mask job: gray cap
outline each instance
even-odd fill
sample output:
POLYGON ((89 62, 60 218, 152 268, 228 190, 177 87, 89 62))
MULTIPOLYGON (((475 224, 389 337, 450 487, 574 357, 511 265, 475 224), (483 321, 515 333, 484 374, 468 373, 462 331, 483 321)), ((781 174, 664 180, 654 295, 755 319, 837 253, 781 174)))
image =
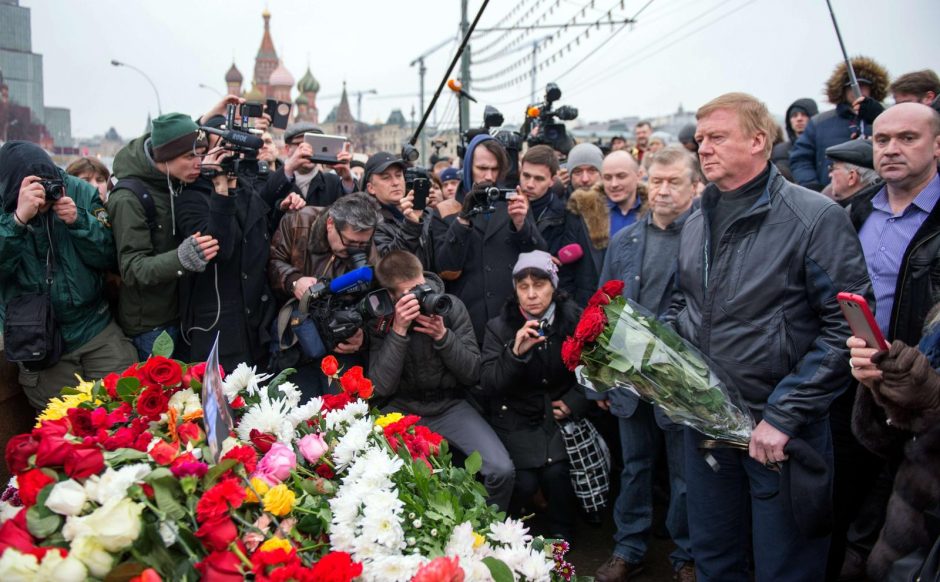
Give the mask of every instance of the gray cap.
POLYGON ((513 269, 513 277, 526 269, 532 268, 545 273, 551 282, 552 286, 557 289, 559 281, 558 269, 549 253, 539 250, 519 254, 517 261, 513 269))
POLYGON ((589 165, 594 167, 601 172, 604 157, 603 153, 599 147, 591 143, 582 143, 575 146, 569 151, 566 162, 568 170, 572 171, 576 168, 583 165, 589 165))
POLYGON ((290 125, 285 129, 284 138, 285 143, 289 143, 297 136, 309 132, 323 134, 323 130, 316 125, 310 122, 298 122, 290 125))
POLYGON ((834 161, 852 164, 861 167, 870 169, 874 169, 873 158, 873 147, 870 141, 863 139, 855 139, 826 148, 825 153, 828 158, 834 161))

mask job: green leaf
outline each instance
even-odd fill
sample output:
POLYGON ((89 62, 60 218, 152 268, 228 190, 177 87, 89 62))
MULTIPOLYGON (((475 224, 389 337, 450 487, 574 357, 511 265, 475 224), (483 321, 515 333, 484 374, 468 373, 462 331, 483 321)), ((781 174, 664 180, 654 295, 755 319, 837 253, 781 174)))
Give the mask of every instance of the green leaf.
POLYGON ((108 451, 103 454, 109 466, 115 466, 134 461, 144 461, 149 459, 149 455, 147 453, 134 449, 123 448, 113 451, 108 451))
POLYGON ((478 451, 475 451, 467 457, 465 461, 464 466, 465 470, 472 476, 479 472, 482 466, 482 457, 478 451))
POLYGON ((125 377, 118 380, 116 387, 117 394, 122 400, 129 403, 133 403, 134 399, 140 391, 140 382, 137 378, 131 377, 125 377))
POLYGON ((486 565, 489 570, 494 582, 514 582, 514 577, 510 568, 502 561, 492 557, 487 557, 482 559, 482 562, 486 565))
POLYGON ((268 384, 268 389, 275 388, 287 380, 288 377, 296 372, 296 369, 292 368, 286 368, 276 375, 268 384))
POLYGON ((225 472, 233 468, 238 462, 236 459, 226 459, 221 461, 210 469, 205 476, 203 482, 206 488, 211 487, 220 476, 225 472))
POLYGON ((129 580, 134 577, 140 575, 148 567, 136 561, 128 561, 120 564, 111 569, 111 571, 104 577, 104 582, 119 582, 129 580))
POLYGON ((181 493, 179 483, 172 477, 165 477, 150 481, 158 508, 165 513, 168 519, 178 521, 183 519, 187 513, 185 508, 176 500, 176 495, 181 493))
POLYGON ((27 528, 32 535, 38 538, 45 538, 58 531, 62 524, 62 517, 52 512, 45 507, 45 499, 43 499, 41 505, 38 499, 36 504, 27 510, 27 528))
POLYGON ((155 340, 151 351, 151 355, 169 358, 171 357, 174 349, 174 344, 172 339, 166 331, 163 331, 155 340))

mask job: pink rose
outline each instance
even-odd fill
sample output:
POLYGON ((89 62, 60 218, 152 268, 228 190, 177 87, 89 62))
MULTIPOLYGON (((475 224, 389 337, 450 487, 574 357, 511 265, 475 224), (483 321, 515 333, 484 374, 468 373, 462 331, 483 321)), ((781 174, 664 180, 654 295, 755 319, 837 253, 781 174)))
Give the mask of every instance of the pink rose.
POLYGON ((288 478, 292 469, 296 466, 296 456, 291 447, 287 446, 279 442, 275 442, 271 447, 258 464, 255 472, 253 476, 259 477, 263 479, 273 486, 282 482, 288 478))
POLYGON ((312 465, 316 464, 329 447, 320 433, 313 433, 305 436, 298 442, 299 450, 308 463, 312 465))

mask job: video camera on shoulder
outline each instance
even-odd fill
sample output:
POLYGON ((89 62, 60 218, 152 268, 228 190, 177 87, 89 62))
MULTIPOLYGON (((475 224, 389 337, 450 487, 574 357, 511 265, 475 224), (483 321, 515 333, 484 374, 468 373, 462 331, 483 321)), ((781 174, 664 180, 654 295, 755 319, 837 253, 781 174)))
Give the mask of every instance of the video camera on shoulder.
POLYGON ((561 98, 562 92, 556 83, 548 83, 546 89, 543 103, 530 106, 526 113, 526 120, 523 125, 522 134, 529 135, 527 142, 529 146, 545 144, 566 156, 574 144, 574 140, 567 132, 565 124, 555 120, 566 121, 573 120, 578 117, 578 109, 568 105, 562 105, 555 108, 553 104, 561 98))
POLYGON ((231 103, 227 105, 225 120, 223 129, 206 126, 200 126, 201 131, 220 137, 222 147, 233 154, 222 161, 219 169, 203 167, 202 174, 211 178, 221 174, 239 177, 251 177, 269 174, 268 163, 257 159, 258 152, 264 145, 262 138, 256 134, 260 132, 249 127, 249 119, 261 117, 264 112, 264 107, 261 103, 253 102, 247 102, 238 107, 240 121, 236 121, 236 105, 231 103))

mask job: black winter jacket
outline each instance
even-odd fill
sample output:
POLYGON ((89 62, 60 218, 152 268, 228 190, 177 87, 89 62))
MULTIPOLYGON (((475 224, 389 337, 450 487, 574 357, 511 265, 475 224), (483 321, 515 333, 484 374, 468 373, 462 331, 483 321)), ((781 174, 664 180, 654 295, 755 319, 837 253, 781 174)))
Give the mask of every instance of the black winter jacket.
POLYGON ((555 319, 547 334, 547 341, 535 347, 520 358, 515 356, 511 350, 517 332, 525 322, 515 297, 506 302, 500 315, 487 322, 483 351, 479 401, 487 403, 487 418, 505 445, 517 469, 531 469, 567 459, 567 455, 561 435, 553 415, 551 401, 562 399, 576 417, 583 415, 589 404, 573 373, 567 370, 561 358, 561 345, 565 338, 573 333, 582 310, 571 300, 557 296, 555 319))
POLYGON ((177 234, 183 238, 200 231, 219 240, 219 252, 202 273, 190 273, 180 282, 181 335, 190 342, 191 359, 201 361, 207 357, 218 332, 220 336, 219 346, 220 362, 226 370, 232 369, 240 362, 264 364, 268 351, 269 327, 276 310, 276 302, 268 284, 266 273, 270 247, 267 206, 251 189, 236 189, 228 196, 216 195, 211 180, 202 177, 182 191, 176 202, 177 234))
POLYGON ((797 435, 802 427, 826 416, 831 402, 850 382, 847 341, 851 332, 836 299, 837 292, 848 291, 871 299, 873 294, 860 243, 844 210, 825 197, 788 182, 771 166, 767 188, 751 209, 728 227, 709 261, 709 216, 721 194, 713 184, 703 192, 702 207, 688 218, 681 235, 676 294, 665 319, 712 360, 719 378, 742 395, 758 422, 761 418, 790 436, 797 435))
MULTIPOLYGON (((386 335, 370 333, 369 376, 374 383, 376 397, 390 399, 388 408, 422 416, 432 416, 440 414, 464 398, 468 389, 476 385, 480 371, 480 350, 465 306, 455 297, 451 296, 452 309, 443 317, 447 333, 440 343, 426 335, 412 331, 403 337, 390 330, 386 335)), ((434 274, 427 272, 423 276, 436 293, 443 293, 444 283, 434 274)))
MULTIPOLYGON (((900 340, 910 345, 916 345, 920 340, 927 315, 931 308, 940 301, 940 235, 940 203, 933 210, 917 232, 904 253, 897 281, 889 329, 883 331, 888 341, 900 340)), ((881 189, 882 184, 877 184, 862 191, 851 198, 848 208, 853 226, 859 231, 873 211, 872 200, 881 189)))
POLYGON ((271 209, 269 218, 272 232, 277 227, 284 213, 280 209, 281 202, 291 193, 296 193, 306 200, 307 206, 322 207, 328 207, 345 193, 341 178, 335 174, 321 171, 313 178, 308 188, 307 195, 304 196, 294 180, 287 178, 283 166, 269 175, 260 192, 261 197, 271 209))
POLYGON ((496 212, 471 217, 469 226, 465 226, 453 219, 443 240, 435 240, 437 270, 448 284, 448 291, 460 298, 468 309, 478 341, 482 345, 486 322, 499 314, 505 300, 514 293, 511 274, 520 253, 536 250, 547 250, 547 245, 536 227, 531 211, 520 230, 516 231, 510 219, 506 203, 497 203, 496 212))

